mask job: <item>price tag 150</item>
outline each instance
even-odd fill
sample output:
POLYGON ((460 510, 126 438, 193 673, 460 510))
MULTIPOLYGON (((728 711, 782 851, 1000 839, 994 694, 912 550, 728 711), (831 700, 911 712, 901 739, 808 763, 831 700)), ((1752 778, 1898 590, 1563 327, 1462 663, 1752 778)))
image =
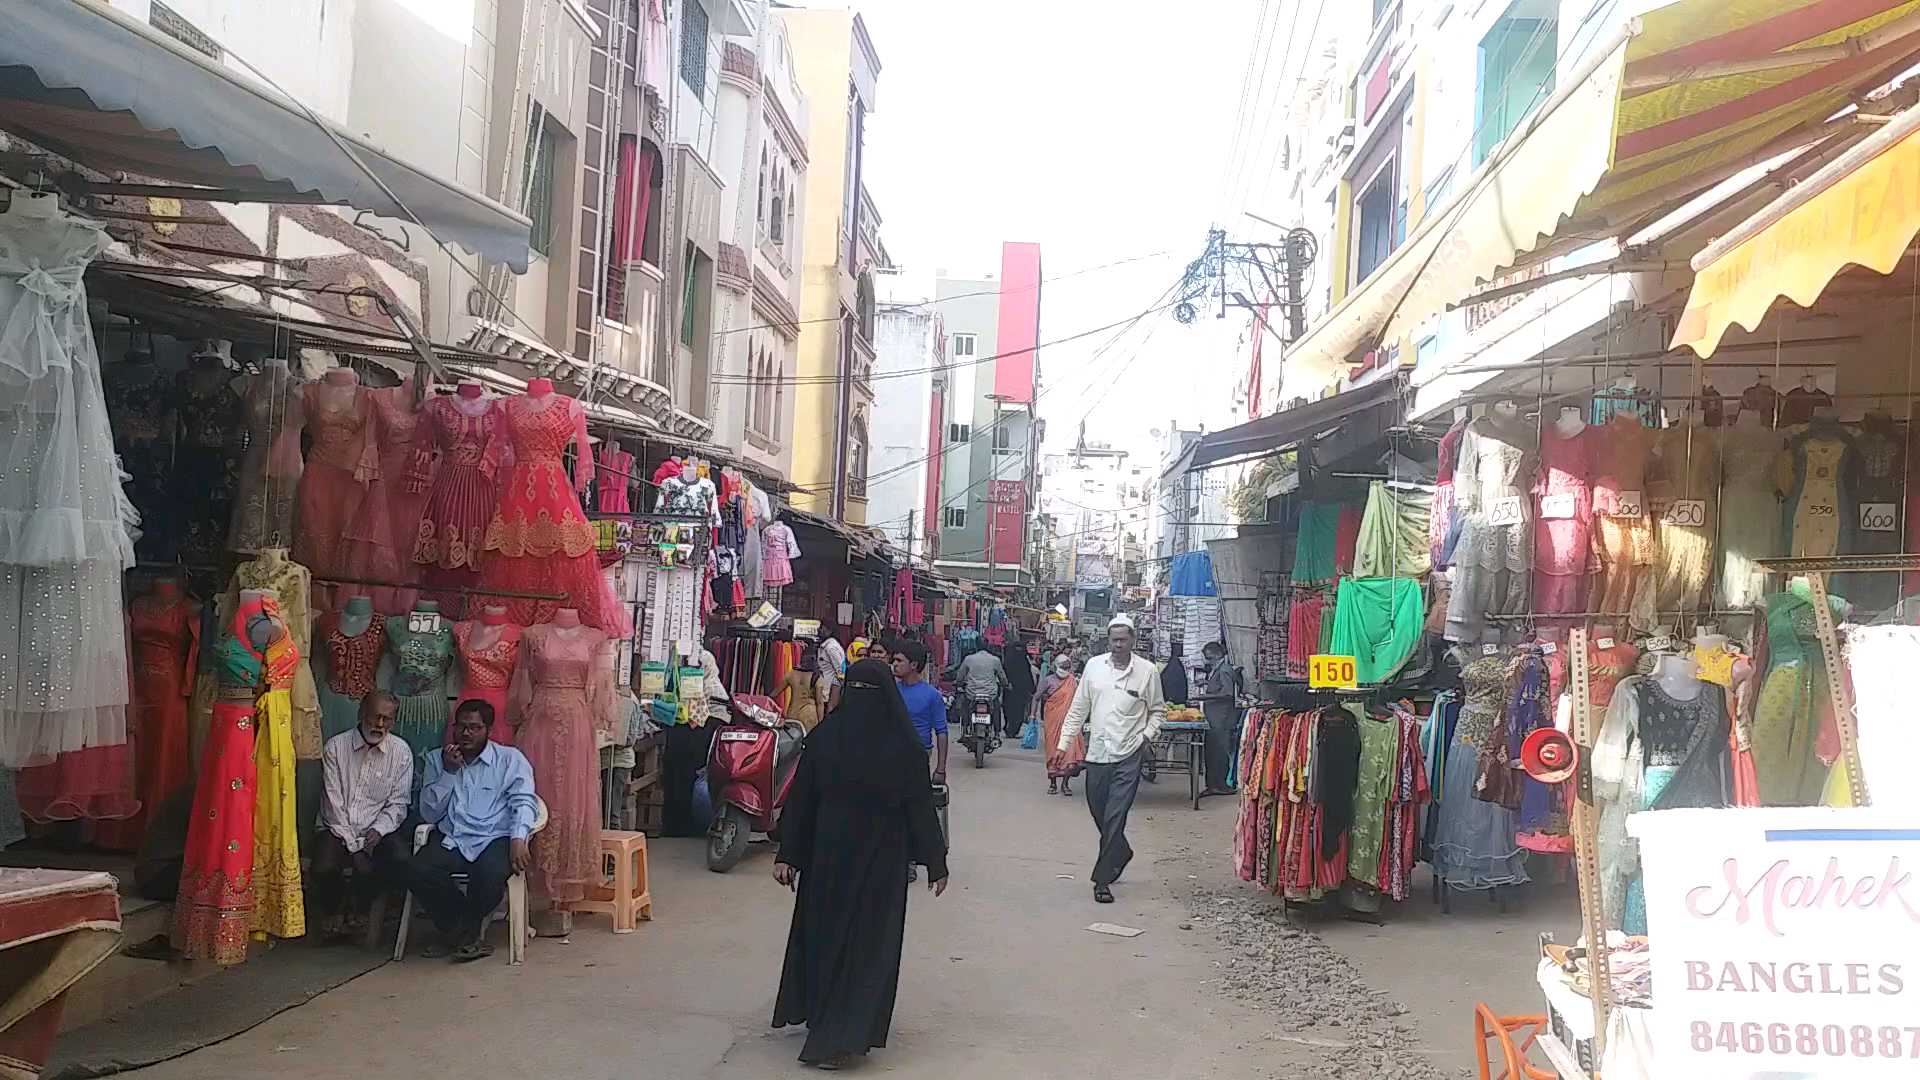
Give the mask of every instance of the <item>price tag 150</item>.
POLYGON ((1661 520, 1666 524, 1685 527, 1704 527, 1707 523, 1707 505, 1705 500, 1695 499, 1676 499, 1667 508, 1661 520))
POLYGON ((1859 527, 1862 532, 1893 532, 1897 530, 1898 516, 1898 509, 1895 503, 1862 503, 1859 508, 1859 527))
POLYGON ((1354 656, 1315 654, 1310 656, 1309 667, 1309 686, 1315 688, 1351 689, 1357 687, 1357 662, 1354 656))

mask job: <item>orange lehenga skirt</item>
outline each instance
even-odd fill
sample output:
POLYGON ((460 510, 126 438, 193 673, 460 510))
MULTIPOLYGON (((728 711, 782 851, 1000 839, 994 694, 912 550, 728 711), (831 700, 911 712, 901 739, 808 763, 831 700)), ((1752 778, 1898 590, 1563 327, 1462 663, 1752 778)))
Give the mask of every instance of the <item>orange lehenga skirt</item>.
POLYGON ((304 928, 295 813, 290 691, 299 654, 271 596, 239 606, 226 636, 215 646, 214 673, 224 687, 215 701, 201 759, 171 935, 172 944, 186 956, 232 966, 246 959, 249 932, 256 929, 281 937, 301 936, 304 928), (280 624, 278 636, 264 650, 249 647, 249 623, 267 617, 280 624))

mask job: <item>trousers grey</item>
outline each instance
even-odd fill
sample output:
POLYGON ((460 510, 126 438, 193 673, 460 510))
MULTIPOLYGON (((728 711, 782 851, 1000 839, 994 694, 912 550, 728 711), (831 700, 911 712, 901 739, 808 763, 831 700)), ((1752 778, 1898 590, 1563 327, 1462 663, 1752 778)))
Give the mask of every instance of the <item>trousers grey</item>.
POLYGON ((1089 810, 1099 832, 1099 846, 1091 877, 1095 885, 1109 886, 1118 879, 1134 854, 1125 834, 1127 819, 1138 790, 1148 749, 1143 745, 1136 753, 1121 761, 1109 763, 1087 762, 1084 789, 1089 810))

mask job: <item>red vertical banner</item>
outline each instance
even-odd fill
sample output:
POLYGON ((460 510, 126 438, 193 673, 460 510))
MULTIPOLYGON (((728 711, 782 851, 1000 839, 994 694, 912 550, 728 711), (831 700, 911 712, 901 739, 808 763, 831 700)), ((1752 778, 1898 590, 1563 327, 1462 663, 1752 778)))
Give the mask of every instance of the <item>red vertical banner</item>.
POLYGON ((988 483, 987 546, 993 562, 1000 565, 1020 565, 1024 558, 1024 522, 1025 500, 1024 483, 1019 480, 993 480, 988 483))
POLYGON ((993 362, 993 394, 1010 404, 1030 404, 1033 400, 1038 364, 1041 291, 1041 258, 1039 244, 1008 242, 1002 246, 1001 282, 998 297, 996 358, 993 362))

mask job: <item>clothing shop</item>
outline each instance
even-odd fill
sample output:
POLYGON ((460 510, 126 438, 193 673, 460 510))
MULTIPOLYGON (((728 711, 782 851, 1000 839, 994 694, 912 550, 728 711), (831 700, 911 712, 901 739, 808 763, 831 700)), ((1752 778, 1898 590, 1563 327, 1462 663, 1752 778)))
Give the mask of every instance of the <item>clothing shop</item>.
MULTIPOLYGON (((1603 563, 1576 615, 1534 624, 1550 640, 1555 621, 1569 627, 1571 701, 1561 722, 1508 732, 1524 774, 1590 776, 1590 800, 1569 780, 1555 784, 1571 825, 1583 906, 1583 948, 1546 945, 1537 976, 1549 1010, 1536 1040, 1562 1076, 1644 1077, 1709 1066, 1830 1075, 1906 1074, 1920 1051, 1906 1025, 1914 1009, 1902 986, 1855 986, 1824 971, 1868 962, 1904 971, 1912 925, 1905 914, 1885 921, 1859 891, 1850 904, 1816 902, 1790 920, 1752 924, 1687 898, 1749 887, 1761 869, 1818 882, 1862 882, 1914 849, 1902 825, 1917 805, 1905 776, 1920 753, 1902 686, 1920 658, 1914 520, 1920 450, 1915 261, 1908 255, 1920 218, 1903 186, 1920 162, 1920 111, 1898 114, 1794 188, 1726 226, 1693 260, 1694 278, 1667 309, 1680 387, 1636 391, 1628 412, 1568 435, 1550 420, 1539 441, 1542 477, 1578 458, 1572 443, 1591 443, 1589 484, 1560 483, 1586 513, 1595 560, 1603 563), (1774 956, 1826 960, 1802 972, 1774 956), (1642 516, 1621 512, 1644 492, 1642 516), (1713 386, 1748 388, 1723 398, 1713 386)), ((1508 678, 1532 664, 1521 647, 1508 678)))
POLYGON ((418 337, 427 302, 425 266, 324 202, 401 215, 472 252, 524 269, 528 220, 394 159, 97 5, 47 5, 8 30, 43 80, 9 80, 0 125, 18 138, 0 197, 0 367, 13 417, 0 441, 0 580, 6 581, 0 650, 19 677, 0 687, 0 842, 8 866, 108 860, 130 898, 173 903, 147 955, 240 964, 260 942, 316 935, 311 850, 322 833, 326 740, 356 727, 362 701, 379 688, 399 702, 391 737, 413 764, 440 753, 454 702, 477 698, 494 708, 493 738, 525 752, 547 813, 533 844, 532 893, 564 913, 601 887, 602 747, 630 737, 644 718, 617 665, 636 613, 590 510, 598 460, 587 406, 537 376, 510 390, 474 377, 494 356, 418 337), (272 237, 320 237, 296 262, 272 237), (354 168, 340 172, 341 141, 356 146, 354 168))

